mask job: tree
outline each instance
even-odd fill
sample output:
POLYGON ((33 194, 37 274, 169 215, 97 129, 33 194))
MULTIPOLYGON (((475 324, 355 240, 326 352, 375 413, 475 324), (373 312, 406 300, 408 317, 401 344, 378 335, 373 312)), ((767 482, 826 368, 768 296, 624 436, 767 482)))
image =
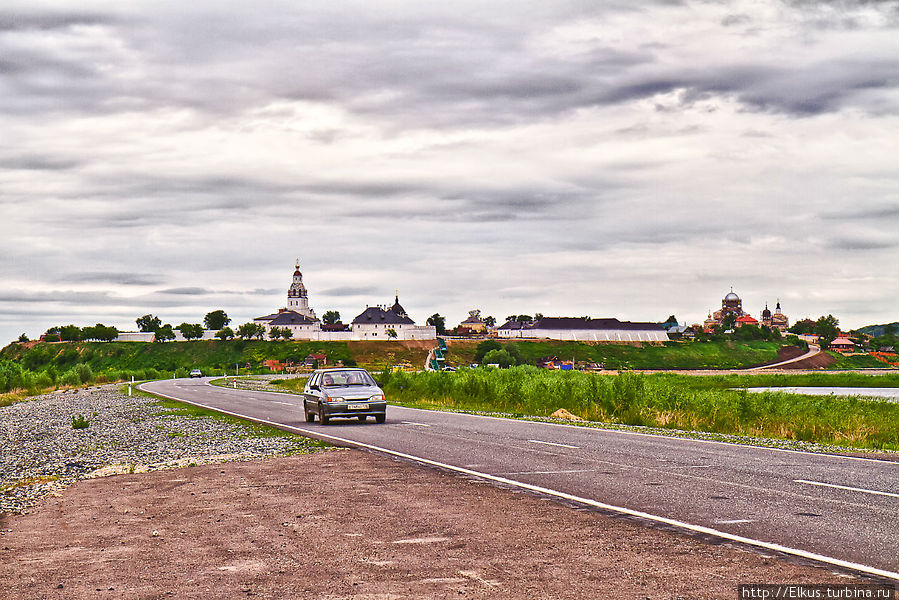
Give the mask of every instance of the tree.
POLYGON ((323 324, 329 325, 333 325, 341 322, 341 317, 339 311, 333 310, 327 310, 323 315, 322 320, 323 324))
POLYGON ((237 336, 243 339, 251 339, 254 337, 258 339, 263 339, 266 333, 265 327, 261 325, 252 322, 248 322, 240 326, 237 330, 237 336))
POLYGON ((496 323, 496 318, 492 316, 488 316, 484 318, 484 323, 489 327, 494 327, 496 323))
POLYGON ((198 324, 182 323, 177 328, 183 337, 187 340, 203 338, 204 333, 203 325, 198 324))
POLYGON ((204 318, 204 324, 207 329, 214 330, 220 330, 229 324, 231 320, 225 312, 219 309, 219 310, 212 311, 206 314, 204 318))
POLYGON ((153 332, 162 327, 162 323, 159 318, 151 314, 148 314, 136 319, 136 323, 141 332, 153 332))
POLYGON ((484 355, 482 364, 497 364, 502 368, 507 368, 515 364, 515 361, 509 352, 504 349, 500 349, 498 350, 491 350, 484 355))
POLYGON ((392 328, 388 328, 386 331, 387 337, 390 339, 396 339, 398 336, 397 332, 392 328))
POLYGON ((287 327, 279 327, 275 326, 270 328, 268 335, 270 339, 275 340, 282 338, 286 340, 293 338, 293 333, 291 329, 287 327))
POLYGON ((789 332, 799 335, 806 334, 810 334, 814 333, 816 323, 810 319, 804 319, 796 322, 793 326, 788 329, 789 332))
POLYGON ((70 324, 59 328, 59 336, 62 341, 81 341, 83 338, 83 333, 81 328, 70 324))
POLYGON ((435 327, 437 335, 443 335, 446 333, 445 322, 445 318, 437 313, 436 313, 427 318, 426 324, 435 327))
POLYGON ((539 313, 535 313, 534 318, 535 321, 541 321, 539 320, 543 319, 543 314, 538 312, 539 313))
POLYGON ((22 343, 30 341, 26 334, 24 332, 19 336, 18 341, 18 342, 22 343))
POLYGON ((492 351, 503 349, 503 344, 497 340, 489 339, 481 342, 477 345, 474 357, 474 362, 478 363, 482 363, 486 354, 492 351))
POLYGON ((118 337, 118 331, 116 327, 112 326, 106 326, 98 322, 96 325, 83 328, 82 331, 83 339, 88 340, 95 340, 107 342, 114 340, 118 337))
POLYGON ((224 327, 215 334, 215 338, 216 337, 220 339, 223 340, 233 339, 234 335, 234 331, 229 327, 224 327))
POLYGON ((832 315, 828 313, 827 317, 822 316, 815 322, 815 334, 818 335, 822 345, 825 348, 829 347, 830 342, 834 340, 839 334, 840 330, 838 326, 840 322, 832 315))
POLYGON ((171 325, 166 324, 166 325, 160 327, 155 330, 155 337, 154 341, 162 343, 168 341, 175 339, 175 335, 171 325))

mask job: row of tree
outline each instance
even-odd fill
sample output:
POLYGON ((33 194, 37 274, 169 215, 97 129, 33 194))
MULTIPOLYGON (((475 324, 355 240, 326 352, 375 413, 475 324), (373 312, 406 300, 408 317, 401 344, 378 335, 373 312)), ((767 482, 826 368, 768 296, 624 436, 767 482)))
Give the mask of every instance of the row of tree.
MULTIPOLYGON (((51 327, 46 332, 44 336, 45 341, 111 341, 117 339, 119 332, 115 326, 107 326, 99 323, 93 326, 88 326, 81 328, 72 324, 68 325, 51 327)), ((24 334, 18 338, 22 341, 28 341, 24 334)))

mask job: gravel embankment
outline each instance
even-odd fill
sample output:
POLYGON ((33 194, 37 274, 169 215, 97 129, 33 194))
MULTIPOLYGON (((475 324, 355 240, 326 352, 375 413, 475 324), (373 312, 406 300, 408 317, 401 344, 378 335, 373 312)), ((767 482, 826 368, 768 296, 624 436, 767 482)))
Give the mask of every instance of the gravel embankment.
POLYGON ((268 435, 258 426, 215 418, 190 416, 161 405, 159 399, 141 396, 130 397, 118 391, 119 383, 81 390, 48 394, 23 402, 0 408, 0 513, 24 513, 41 498, 80 479, 119 472, 138 472, 228 460, 237 460, 314 451, 323 447, 319 442, 287 434, 268 435), (90 423, 87 428, 74 430, 72 418, 82 414, 90 423))

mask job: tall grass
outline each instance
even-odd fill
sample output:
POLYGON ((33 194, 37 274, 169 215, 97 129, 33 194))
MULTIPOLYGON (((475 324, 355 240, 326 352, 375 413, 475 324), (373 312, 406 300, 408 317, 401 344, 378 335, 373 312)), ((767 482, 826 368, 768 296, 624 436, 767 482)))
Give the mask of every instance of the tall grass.
MULTIPOLYGON (((591 421, 807 441, 852 447, 899 450, 899 403, 828 397, 807 397, 773 392, 757 394, 727 388, 740 386, 740 379, 623 372, 616 376, 605 376, 586 373, 539 370, 534 367, 517 367, 509 370, 463 369, 454 373, 432 372, 415 373, 385 372, 378 378, 390 401, 419 406, 507 413, 521 415, 548 416, 560 407, 591 421)), ((757 376, 743 379, 754 385, 775 385, 778 376, 757 376)))

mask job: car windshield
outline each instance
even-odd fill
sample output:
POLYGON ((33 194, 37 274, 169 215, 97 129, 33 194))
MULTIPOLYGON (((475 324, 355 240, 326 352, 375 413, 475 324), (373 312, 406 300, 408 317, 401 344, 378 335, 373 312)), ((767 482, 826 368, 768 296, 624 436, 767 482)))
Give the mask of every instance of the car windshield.
POLYGON ((366 371, 354 370, 348 370, 346 371, 330 371, 323 374, 322 379, 322 387, 328 387, 365 386, 376 386, 375 382, 366 371))

